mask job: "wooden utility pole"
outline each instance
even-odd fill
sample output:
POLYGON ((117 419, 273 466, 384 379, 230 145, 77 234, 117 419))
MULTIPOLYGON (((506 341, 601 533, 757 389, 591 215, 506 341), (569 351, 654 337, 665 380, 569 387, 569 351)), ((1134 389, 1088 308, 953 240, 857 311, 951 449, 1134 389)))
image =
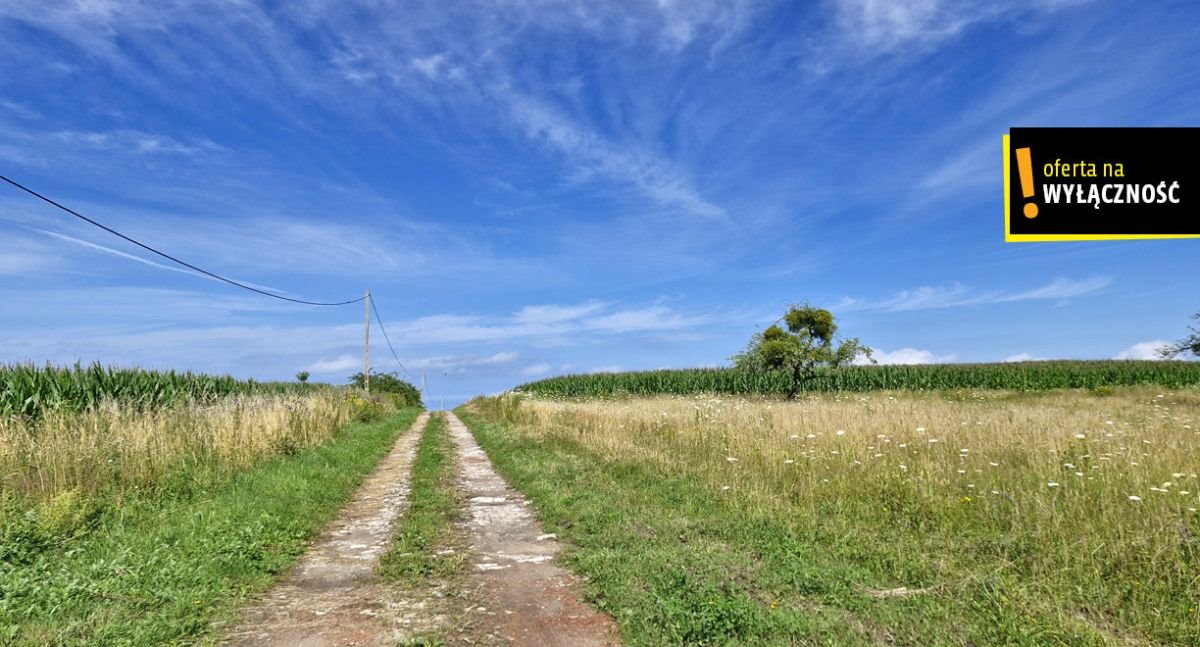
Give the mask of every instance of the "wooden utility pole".
POLYGON ((421 370, 420 377, 421 383, 421 387, 422 404, 426 404, 426 400, 427 396, 426 391, 425 370, 421 370))
POLYGON ((365 330, 364 353, 364 386, 366 393, 370 393, 370 377, 369 354, 370 332, 371 296, 369 289, 365 293, 365 330))

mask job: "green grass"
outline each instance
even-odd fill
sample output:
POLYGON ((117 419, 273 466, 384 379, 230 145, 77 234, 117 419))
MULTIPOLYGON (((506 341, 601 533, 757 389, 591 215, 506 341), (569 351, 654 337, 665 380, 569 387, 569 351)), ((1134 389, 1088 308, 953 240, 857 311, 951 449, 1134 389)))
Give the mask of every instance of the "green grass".
MULTIPOLYGON (((624 640, 631 645, 690 644, 1094 645, 1117 644, 1200 644, 1200 615, 1193 595, 1199 562, 1177 562, 1178 578, 1194 582, 1171 593, 1153 588, 1162 578, 1138 577, 1137 569, 1114 563, 1110 573, 1097 573, 1098 581, 1032 577, 1056 556, 1043 554, 1036 533, 982 527, 967 533, 960 526, 961 506, 893 517, 883 503, 905 502, 905 489, 868 495, 830 493, 818 497, 824 504, 809 508, 804 493, 770 506, 754 505, 703 480, 681 460, 679 465, 614 458, 586 448, 571 417, 556 418, 555 430, 527 434, 518 423, 501 422, 464 408, 460 413, 501 473, 531 499, 545 527, 567 541, 569 565, 586 577, 588 598, 619 622, 624 640), (883 592, 902 586, 927 591, 888 598, 883 592), (1127 601, 1113 608, 1112 595, 1127 601)), ((1179 536, 1179 526, 1160 529, 1179 536)))
POLYGON ((311 537, 333 516, 419 412, 413 408, 373 424, 352 424, 327 444, 263 463, 240 473, 195 482, 186 487, 106 501, 84 531, 33 546, 26 545, 38 520, 10 506, 1 512, 0 559, 0 643, 30 645, 163 644, 192 641, 204 635, 214 620, 230 618, 247 597, 262 591, 302 553, 311 537))
MULTIPOLYGON (((1200 362, 1102 360, 1098 361, 1056 361, 980 364, 850 366, 819 378, 804 388, 811 391, 936 390, 974 389, 1037 390, 1073 388, 1102 389, 1116 386, 1155 385, 1172 388, 1200 385, 1200 362)), ((555 397, 589 397, 675 395, 714 393, 741 395, 786 395, 791 389, 790 377, 784 373, 755 373, 726 368, 671 370, 562 376, 549 378, 522 385, 516 389, 526 393, 555 397)))
POLYGON ((465 553, 461 550, 439 555, 438 551, 454 547, 456 541, 454 523, 461 516, 462 500, 456 485, 453 456, 454 451, 444 414, 435 414, 428 422, 416 454, 412 470, 409 506, 404 513, 390 549, 381 559, 377 574, 385 580, 414 587, 427 583, 430 578, 442 580, 456 576, 460 571, 465 553))

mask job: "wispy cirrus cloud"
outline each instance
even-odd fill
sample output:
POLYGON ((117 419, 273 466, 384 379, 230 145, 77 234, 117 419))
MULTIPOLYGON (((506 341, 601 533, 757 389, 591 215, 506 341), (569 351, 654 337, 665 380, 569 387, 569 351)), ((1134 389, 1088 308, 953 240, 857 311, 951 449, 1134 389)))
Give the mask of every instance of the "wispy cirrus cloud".
POLYGON ((906 47, 921 47, 933 45, 957 36, 971 26, 991 21, 1009 18, 1024 13, 1053 11, 1090 0, 1022 0, 1017 2, 999 3, 976 0, 835 0, 830 3, 837 45, 866 59, 891 53, 906 47))
MULTIPOLYGON (((81 239, 50 231, 32 228, 32 230, 49 237, 81 247, 163 270, 191 275, 199 278, 220 283, 225 283, 219 279, 192 270, 186 267, 153 261, 142 257, 81 239)), ((239 279, 232 278, 240 283, 256 288, 284 295, 289 294, 276 288, 239 279)))
POLYGON ((600 312, 608 308, 610 304, 598 301, 589 301, 580 304, 572 305, 544 305, 526 306, 519 310, 513 317, 514 321, 521 324, 553 324, 576 320, 580 318, 600 312))
POLYGON ((182 141, 171 136, 127 129, 119 129, 108 131, 55 131, 49 134, 49 138, 58 141, 71 150, 83 150, 108 154, 158 154, 191 155, 216 152, 225 149, 206 138, 195 138, 189 141, 182 141))
POLYGON ((499 87, 493 93, 509 106, 511 117, 529 139, 546 145, 569 160, 577 177, 599 176, 633 186, 647 197, 662 205, 680 209, 687 213, 708 219, 723 220, 727 217, 725 209, 703 197, 692 181, 669 161, 628 142, 622 143, 609 141, 592 130, 569 118, 548 104, 516 93, 505 87, 499 87))
MULTIPOLYGON (((154 81, 137 75, 144 53, 179 76, 199 81, 206 78, 275 105, 280 85, 338 111, 364 111, 345 102, 345 84, 376 88, 372 110, 395 111, 394 92, 402 89, 410 99, 436 105, 475 123, 503 129, 514 128, 525 138, 566 162, 564 180, 594 179, 625 184, 655 203, 705 218, 723 218, 726 210, 701 193, 685 167, 662 153, 646 138, 612 138, 552 96, 537 96, 519 88, 557 86, 561 81, 547 78, 530 85, 523 69, 525 32, 533 27, 559 38, 581 38, 630 46, 656 41, 664 51, 677 53, 700 40, 715 49, 748 26, 758 2, 630 2, 583 6, 557 1, 512 3, 500 8, 489 2, 467 3, 451 11, 410 8, 400 16, 388 10, 355 10, 329 3, 302 3, 276 12, 255 3, 238 3, 235 9, 216 16, 200 2, 175 2, 168 11, 156 3, 140 1, 118 3, 75 0, 48 10, 38 3, 16 0, 0 11, 0 26, 5 19, 49 30, 145 84, 154 81), (220 74, 207 56, 194 65, 182 64, 169 34, 184 28, 204 33, 202 40, 226 52, 239 52, 251 41, 262 55, 244 57, 249 63, 236 75, 220 74), (322 36, 307 42, 290 29, 297 24, 322 36)), ((182 140, 129 130, 100 133, 63 131, 56 136, 90 146, 123 146, 146 152, 188 153, 209 150, 211 142, 182 140)), ((174 89, 164 85, 157 90, 168 96, 174 89)))
POLYGON ((1077 280, 1058 278, 1045 285, 1025 290, 1014 291, 992 290, 980 290, 958 283, 941 286, 924 286, 898 292, 889 297, 878 299, 845 298, 833 308, 838 312, 864 311, 900 312, 1040 300, 1062 300, 1086 296, 1102 290, 1112 284, 1112 277, 1092 277, 1087 279, 1077 280))
POLYGON ((710 321, 709 315, 688 314, 662 305, 621 309, 589 300, 583 304, 529 306, 508 317, 446 314, 426 316, 389 327, 402 342, 416 344, 493 342, 517 339, 535 340, 543 344, 579 343, 578 333, 586 332, 592 335, 618 335, 636 333, 649 333, 693 328, 710 321))

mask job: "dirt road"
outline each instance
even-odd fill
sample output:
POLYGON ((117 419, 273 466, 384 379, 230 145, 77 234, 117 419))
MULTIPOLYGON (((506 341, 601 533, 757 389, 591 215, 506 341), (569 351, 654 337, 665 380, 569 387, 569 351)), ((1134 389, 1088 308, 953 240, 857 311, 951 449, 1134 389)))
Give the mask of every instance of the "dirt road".
POLYGON ((403 524, 413 457, 429 414, 423 414, 401 438, 335 520, 325 529, 292 571, 257 603, 245 609, 238 624, 226 632, 225 644, 309 647, 396 645, 416 636, 437 635, 449 644, 586 647, 616 644, 616 626, 610 618, 581 601, 579 581, 572 573, 553 562, 560 546, 554 536, 546 534, 531 511, 527 500, 505 483, 463 423, 451 413, 444 414, 455 446, 459 488, 467 505, 461 535, 468 554, 462 595, 451 598, 442 596, 436 582, 425 591, 399 591, 373 579, 374 569, 390 544, 397 524, 403 524))
POLYGON ((496 473, 489 459, 460 420, 448 412, 449 429, 459 452, 460 486, 468 503, 466 536, 471 548, 469 586, 481 616, 476 626, 484 631, 484 644, 585 647, 615 644, 616 627, 611 619, 580 600, 577 576, 552 561, 560 548, 555 536, 546 534, 529 508, 529 502, 496 473))

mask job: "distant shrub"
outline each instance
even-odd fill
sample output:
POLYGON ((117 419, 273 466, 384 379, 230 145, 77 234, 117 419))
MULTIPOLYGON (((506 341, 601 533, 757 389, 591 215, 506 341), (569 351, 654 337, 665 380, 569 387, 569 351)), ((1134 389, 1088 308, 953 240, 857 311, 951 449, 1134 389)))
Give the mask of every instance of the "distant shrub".
MULTIPOLYGON (((375 395, 386 395, 398 407, 410 406, 424 407, 419 389, 410 383, 402 379, 395 373, 371 373, 370 378, 370 394, 375 395)), ((359 372, 349 377, 350 384, 361 389, 365 387, 366 381, 363 373, 359 372)))

